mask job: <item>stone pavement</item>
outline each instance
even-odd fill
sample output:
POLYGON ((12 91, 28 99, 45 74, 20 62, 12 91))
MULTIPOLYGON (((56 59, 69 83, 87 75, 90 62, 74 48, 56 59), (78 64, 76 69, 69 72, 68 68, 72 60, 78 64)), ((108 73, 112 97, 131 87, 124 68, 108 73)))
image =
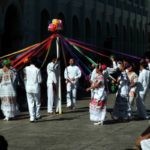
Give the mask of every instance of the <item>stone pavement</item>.
MULTIPOLYGON (((149 124, 149 120, 136 120, 124 123, 115 123, 112 121, 109 113, 107 113, 106 123, 102 126, 95 126, 90 122, 89 117, 88 108, 89 98, 84 98, 86 99, 78 101, 77 110, 73 111, 66 110, 65 106, 63 106, 64 113, 62 115, 58 115, 48 116, 45 109, 42 110, 42 119, 35 123, 29 123, 28 112, 23 112, 18 118, 18 120, 6 121, 0 120, 0 135, 2 135, 7 139, 9 146, 9 150, 128 150, 133 148, 135 144, 135 139, 147 128, 149 124)), ((114 95, 110 95, 108 99, 108 112, 113 108, 114 100, 114 95)), ((149 100, 150 92, 146 100, 148 110, 150 107, 149 100)))

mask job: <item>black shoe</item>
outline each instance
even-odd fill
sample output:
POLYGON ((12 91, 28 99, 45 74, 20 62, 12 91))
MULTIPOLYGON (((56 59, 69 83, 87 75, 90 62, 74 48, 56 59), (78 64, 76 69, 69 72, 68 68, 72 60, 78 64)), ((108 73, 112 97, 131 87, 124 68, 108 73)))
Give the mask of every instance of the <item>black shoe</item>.
POLYGON ((110 112, 111 119, 115 121, 118 121, 120 119, 112 114, 114 113, 112 112, 110 112))
POLYGON ((31 121, 29 122, 31 123, 35 123, 37 121, 35 120, 31 121))
POLYGON ((145 117, 139 117, 135 120, 149 120, 150 118, 149 116, 145 117))
POLYGON ((67 109, 72 110, 72 106, 67 106, 67 109))
POLYGON ((41 115, 40 117, 36 117, 36 120, 38 120, 42 118, 41 115))

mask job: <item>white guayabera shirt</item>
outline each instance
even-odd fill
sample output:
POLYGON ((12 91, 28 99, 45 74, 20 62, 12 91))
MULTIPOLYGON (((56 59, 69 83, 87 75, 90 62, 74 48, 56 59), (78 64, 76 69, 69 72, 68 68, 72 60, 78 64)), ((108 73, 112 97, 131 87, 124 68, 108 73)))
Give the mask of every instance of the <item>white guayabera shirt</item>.
POLYGON ((42 81, 40 70, 41 69, 38 69, 35 65, 31 65, 29 66, 28 66, 24 68, 24 72, 26 77, 26 92, 29 93, 39 93, 40 87, 39 85, 42 81))
POLYGON ((79 78, 81 77, 81 72, 78 66, 75 65, 71 66, 72 65, 69 66, 65 69, 64 76, 66 80, 71 80, 73 78, 76 80, 72 82, 74 83, 77 83, 79 78))
POLYGON ((150 72, 148 70, 144 69, 140 72, 138 80, 139 84, 138 89, 142 95, 143 92, 143 94, 147 91, 149 84, 150 80, 149 82, 150 78, 150 72))
POLYGON ((58 65, 59 64, 55 64, 52 62, 48 64, 47 67, 47 73, 48 77, 47 80, 47 85, 50 84, 55 83, 56 84, 57 83, 56 76, 56 69, 58 65))

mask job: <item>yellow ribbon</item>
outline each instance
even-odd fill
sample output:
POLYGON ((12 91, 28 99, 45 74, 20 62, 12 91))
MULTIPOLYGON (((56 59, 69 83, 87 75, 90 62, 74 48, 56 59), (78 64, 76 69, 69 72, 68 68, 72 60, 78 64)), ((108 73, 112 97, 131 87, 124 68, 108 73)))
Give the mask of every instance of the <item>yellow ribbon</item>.
POLYGON ((19 50, 15 52, 5 55, 1 57, 0 58, 1 59, 11 56, 17 54, 24 52, 34 47, 37 47, 45 42, 49 40, 49 38, 47 38, 47 39, 43 41, 30 46, 25 48, 21 50, 19 50))

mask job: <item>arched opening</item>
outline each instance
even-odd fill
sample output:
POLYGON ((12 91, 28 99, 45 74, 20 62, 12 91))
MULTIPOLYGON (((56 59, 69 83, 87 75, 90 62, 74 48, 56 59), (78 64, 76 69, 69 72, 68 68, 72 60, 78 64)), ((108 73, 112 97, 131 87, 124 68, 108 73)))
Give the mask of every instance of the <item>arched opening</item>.
POLYGON ((126 38, 127 44, 127 49, 130 50, 130 21, 131 23, 130 18, 129 16, 126 21, 126 34, 127 40, 126 38))
POLYGON ((63 13, 59 13, 58 15, 58 19, 61 19, 63 23, 63 29, 62 32, 61 30, 62 34, 66 34, 67 32, 66 22, 65 17, 63 13))
POLYGON ((107 37, 110 37, 110 26, 108 22, 107 21, 106 27, 106 31, 107 37))
POLYGON ((133 48, 133 44, 134 46, 133 39, 133 30, 131 26, 130 29, 130 49, 132 52, 133 48))
POLYGON ((130 28, 130 38, 131 44, 133 41, 133 31, 131 26, 130 28))
POLYGON ((115 43, 117 50, 119 47, 119 40, 118 42, 119 38, 119 29, 117 24, 115 24, 115 41, 116 45, 115 43))
POLYGON ((89 20, 88 17, 85 21, 85 39, 87 42, 91 42, 91 25, 89 20))
POLYGON ((126 41, 127 39, 126 31, 126 27, 124 25, 123 28, 123 40, 126 41))
POLYGON ((127 50, 127 37, 126 28, 127 27, 123 26, 123 49, 126 50, 127 50))
POLYGON ((137 34, 137 37, 136 38, 137 44, 136 42, 137 46, 137 54, 136 55, 140 54, 139 53, 140 44, 139 35, 139 30, 137 28, 137 32, 136 30, 137 34))
POLYGON ((21 21, 20 19, 21 17, 15 5, 10 5, 7 10, 6 13, 4 23, 4 32, 2 36, 2 49, 0 53, 2 54, 0 55, 4 55, 12 52, 20 48, 21 48, 22 41, 21 26, 21 21))
POLYGON ((112 49, 112 39, 110 30, 110 26, 108 22, 106 24, 106 38, 104 42, 104 48, 112 49))
POLYGON ((43 40, 49 36, 48 29, 48 25, 50 18, 50 16, 47 10, 45 8, 41 13, 40 29, 41 30, 40 34, 41 40, 43 40))
POLYGON ((115 36, 117 40, 119 37, 119 31, 117 23, 115 26, 115 36))
POLYGON ((97 22, 96 33, 96 42, 97 46, 100 46, 101 42, 101 24, 98 20, 97 22))
POLYGON ((80 39, 80 31, 78 18, 75 16, 73 16, 72 25, 72 37, 76 39, 80 39))
POLYGON ((145 48, 145 39, 146 39, 145 35, 145 31, 143 29, 143 31, 142 35, 143 33, 142 37, 143 41, 142 46, 143 44, 143 51, 145 48))
POLYGON ((145 39, 145 31, 143 29, 143 42, 145 39))

